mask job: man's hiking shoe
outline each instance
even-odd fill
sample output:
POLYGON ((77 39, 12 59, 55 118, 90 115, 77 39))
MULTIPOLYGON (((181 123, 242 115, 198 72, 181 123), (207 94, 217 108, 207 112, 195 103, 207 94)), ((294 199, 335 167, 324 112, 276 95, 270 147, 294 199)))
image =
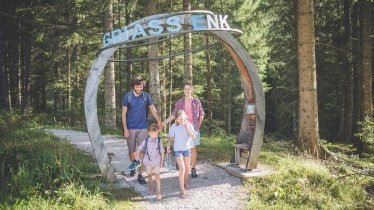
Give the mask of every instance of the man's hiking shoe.
POLYGON ((197 178, 197 173, 195 168, 192 168, 191 171, 191 178, 197 178))
POLYGON ((130 177, 134 177, 136 173, 136 171, 135 170, 131 170, 130 173, 130 177))
POLYGON ((146 182, 144 178, 140 173, 138 176, 138 182, 143 185, 147 183, 146 182))
POLYGON ((133 160, 132 162, 128 167, 128 169, 133 170, 138 169, 136 168, 140 167, 140 165, 141 165, 139 160, 133 160))

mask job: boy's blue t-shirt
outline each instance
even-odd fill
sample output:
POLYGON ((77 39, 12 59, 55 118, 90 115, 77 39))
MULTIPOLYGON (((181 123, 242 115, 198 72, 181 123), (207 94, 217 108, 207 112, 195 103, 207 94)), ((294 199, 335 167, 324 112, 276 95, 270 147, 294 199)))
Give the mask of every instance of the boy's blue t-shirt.
POLYGON ((146 113, 147 105, 149 106, 153 104, 153 102, 149 94, 143 91, 141 95, 137 96, 134 95, 133 91, 130 91, 125 94, 122 100, 122 106, 124 106, 128 108, 126 117, 127 123, 127 128, 130 129, 147 129, 148 127, 147 118, 146 113), (130 105, 128 102, 129 94, 131 94, 130 105), (143 93, 147 100, 145 101, 144 102, 143 93))

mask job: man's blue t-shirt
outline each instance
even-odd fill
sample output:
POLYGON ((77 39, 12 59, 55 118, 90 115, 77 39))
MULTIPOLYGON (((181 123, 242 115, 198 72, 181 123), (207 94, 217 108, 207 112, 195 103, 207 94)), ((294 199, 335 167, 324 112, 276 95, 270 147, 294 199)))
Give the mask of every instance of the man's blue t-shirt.
POLYGON ((127 123, 127 128, 130 129, 147 129, 148 127, 146 112, 146 110, 149 106, 153 104, 152 100, 149 94, 143 91, 141 95, 137 96, 134 95, 133 91, 130 91, 125 94, 122 100, 122 106, 124 106, 128 108, 126 117, 127 123), (131 95, 130 103, 128 102, 129 96, 130 93, 131 95))

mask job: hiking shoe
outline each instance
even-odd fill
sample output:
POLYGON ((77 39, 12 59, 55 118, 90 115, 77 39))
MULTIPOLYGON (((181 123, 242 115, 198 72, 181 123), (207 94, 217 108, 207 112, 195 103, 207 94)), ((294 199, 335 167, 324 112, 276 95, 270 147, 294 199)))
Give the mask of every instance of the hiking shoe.
POLYGON ((141 165, 139 160, 133 160, 132 162, 128 167, 128 169, 133 170, 135 170, 141 166, 139 165, 141 165))
POLYGON ((135 170, 131 170, 130 173, 130 177, 134 177, 136 173, 136 171, 135 170))
POLYGON ((146 182, 144 178, 140 173, 138 176, 138 182, 143 185, 147 183, 146 182))
POLYGON ((192 168, 191 171, 191 178, 197 178, 197 173, 195 168, 192 168))

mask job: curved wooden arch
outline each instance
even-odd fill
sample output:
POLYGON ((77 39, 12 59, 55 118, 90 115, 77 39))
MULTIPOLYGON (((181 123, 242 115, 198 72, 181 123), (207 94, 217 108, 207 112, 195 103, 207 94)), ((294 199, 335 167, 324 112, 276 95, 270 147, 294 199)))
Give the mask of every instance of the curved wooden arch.
MULTIPOLYGON (((259 155, 263 141, 265 118, 265 99, 260 78, 257 69, 252 60, 241 43, 232 36, 229 32, 223 31, 208 32, 219 41, 229 52, 235 61, 241 75, 245 96, 245 103, 241 129, 239 135, 238 143, 246 143, 250 145, 250 153, 248 161, 247 168, 252 169, 256 168, 259 159, 259 155), (254 106, 254 113, 249 113, 247 109, 248 105, 254 106)), ((86 123, 89 137, 101 172, 107 181, 115 181, 115 175, 106 151, 100 129, 97 112, 97 95, 99 80, 105 66, 116 50, 115 46, 100 52, 97 57, 89 73, 86 86, 84 99, 86 123)))

